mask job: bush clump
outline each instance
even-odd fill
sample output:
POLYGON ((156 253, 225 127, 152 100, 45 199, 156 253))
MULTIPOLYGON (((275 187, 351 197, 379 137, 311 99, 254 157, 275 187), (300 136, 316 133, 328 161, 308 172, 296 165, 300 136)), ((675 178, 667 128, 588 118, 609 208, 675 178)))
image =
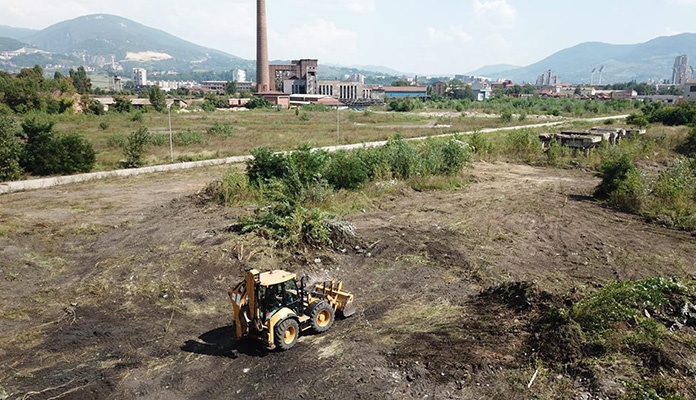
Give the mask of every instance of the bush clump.
POLYGON ((231 229, 243 233, 254 232, 282 246, 311 246, 334 245, 348 241, 353 233, 352 225, 320 210, 320 206, 336 190, 357 190, 375 178, 404 179, 434 175, 450 176, 459 173, 465 165, 471 162, 471 153, 467 145, 455 139, 444 141, 429 140, 417 145, 396 135, 385 146, 376 148, 364 148, 352 151, 339 151, 332 153, 303 146, 290 153, 276 153, 265 147, 252 150, 253 158, 247 162, 246 179, 243 183, 237 174, 224 177, 214 197, 228 205, 234 203, 236 198, 249 198, 248 190, 255 191, 263 205, 253 213, 240 219, 231 229))
POLYGON ((24 171, 41 176, 59 174, 71 174, 81 172, 89 172, 93 167, 96 160, 96 153, 92 145, 83 137, 76 133, 64 135, 56 135, 53 129, 54 123, 50 121, 45 121, 34 118, 28 118, 21 124, 25 141, 20 160, 20 165, 24 171))

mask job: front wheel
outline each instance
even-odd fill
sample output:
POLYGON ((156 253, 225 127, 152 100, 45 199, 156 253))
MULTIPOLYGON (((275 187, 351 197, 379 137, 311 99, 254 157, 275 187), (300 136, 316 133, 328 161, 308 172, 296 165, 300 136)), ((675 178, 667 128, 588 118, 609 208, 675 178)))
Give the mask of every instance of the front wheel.
POLYGON ((327 331, 333 324, 335 317, 334 309, 327 303, 321 302, 315 306, 312 310, 310 315, 312 327, 312 330, 317 333, 321 333, 327 331))
POLYGON ((274 330, 274 345, 281 350, 287 350, 294 346, 299 335, 299 325, 295 319, 289 318, 277 323, 274 330))

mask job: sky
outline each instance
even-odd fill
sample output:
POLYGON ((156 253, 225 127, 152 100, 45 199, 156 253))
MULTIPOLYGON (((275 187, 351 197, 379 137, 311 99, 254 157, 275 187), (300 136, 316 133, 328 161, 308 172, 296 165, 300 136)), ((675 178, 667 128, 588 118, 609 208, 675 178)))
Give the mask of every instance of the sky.
MULTIPOLYGON (((503 63, 524 66, 534 63, 560 50, 583 42, 594 41, 616 44, 642 43, 656 37, 695 31, 696 0, 429 0, 266 0, 269 34, 269 58, 274 61, 316 57, 322 63, 355 66, 377 65, 391 68, 401 72, 428 75, 467 73, 483 66, 503 63)), ((42 29, 61 21, 95 13, 114 14, 169 33, 194 43, 224 51, 246 59, 255 59, 255 0, 60 0, 32 0, 27 3, 15 0, 0 0, 0 25, 24 28, 42 29)))

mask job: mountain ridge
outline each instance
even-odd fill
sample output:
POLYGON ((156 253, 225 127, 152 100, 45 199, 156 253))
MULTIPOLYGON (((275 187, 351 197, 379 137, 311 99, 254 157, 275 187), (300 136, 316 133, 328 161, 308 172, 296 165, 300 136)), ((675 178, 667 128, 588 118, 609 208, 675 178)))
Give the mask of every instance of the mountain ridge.
MULTIPOLYGON (((161 30, 149 27, 132 20, 111 14, 91 14, 59 22, 41 30, 0 26, 0 51, 13 53, 0 58, 0 69, 14 71, 37 64, 55 69, 64 69, 83 65, 113 73, 139 67, 160 71, 173 71, 185 74, 206 71, 229 71, 239 68, 247 71, 247 77, 255 74, 255 61, 187 41, 161 30), (19 52, 12 48, 18 46, 31 50, 19 52)), ((565 83, 599 83, 600 75, 603 83, 623 82, 632 80, 658 82, 670 79, 674 58, 685 53, 692 59, 696 58, 696 33, 683 33, 676 35, 658 37, 639 44, 612 44, 601 42, 585 42, 557 51, 534 63, 521 67, 503 64, 485 66, 466 74, 499 79, 511 79, 518 83, 535 83, 537 76, 551 69, 565 83)), ((400 76, 425 74, 404 73, 385 66, 344 66, 329 63, 321 65, 320 76, 329 79, 356 72, 364 74, 400 76)))

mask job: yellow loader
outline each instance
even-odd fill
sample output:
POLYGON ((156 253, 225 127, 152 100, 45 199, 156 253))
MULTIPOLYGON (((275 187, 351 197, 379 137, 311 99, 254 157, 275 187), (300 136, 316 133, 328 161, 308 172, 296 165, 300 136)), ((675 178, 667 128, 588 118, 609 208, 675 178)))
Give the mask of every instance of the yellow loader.
POLYGON ((305 286, 304 277, 298 283, 296 274, 281 270, 273 270, 262 273, 255 269, 248 270, 243 281, 227 291, 233 306, 235 338, 238 340, 247 337, 259 340, 269 349, 288 350, 295 344, 301 331, 310 330, 319 333, 327 331, 333 324, 337 314, 345 318, 354 314, 353 294, 342 290, 342 282, 329 281, 315 284, 309 291, 305 286))

